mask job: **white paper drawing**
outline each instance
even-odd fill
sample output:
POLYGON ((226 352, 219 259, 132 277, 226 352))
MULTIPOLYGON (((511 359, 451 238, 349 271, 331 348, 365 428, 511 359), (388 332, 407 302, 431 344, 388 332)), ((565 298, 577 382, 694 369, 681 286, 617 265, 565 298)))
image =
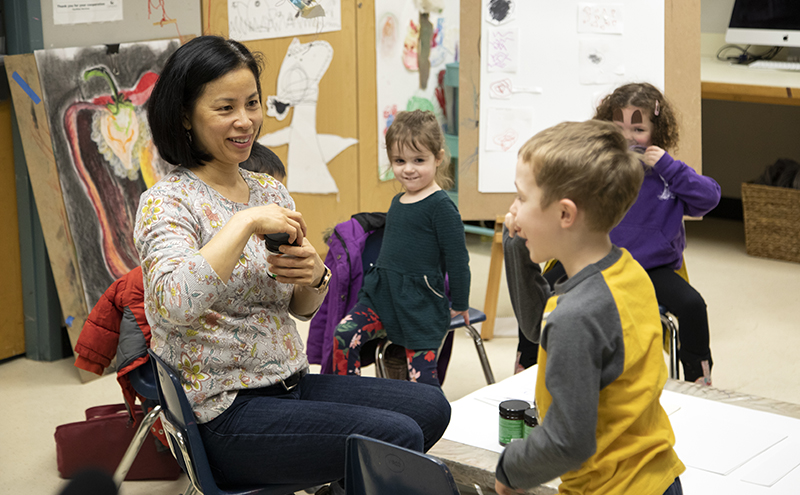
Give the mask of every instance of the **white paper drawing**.
POLYGON ((618 41, 581 41, 579 51, 579 73, 580 83, 585 85, 600 84, 608 84, 620 80, 625 74, 622 49, 618 41))
POLYGON ((517 72, 518 56, 518 46, 519 32, 517 28, 498 28, 490 30, 487 42, 488 46, 487 68, 488 72, 517 72))
POLYGON ((307 18, 300 15, 300 11, 289 0, 228 0, 229 37, 241 41, 286 37, 335 31, 341 30, 341 0, 316 0, 325 12, 324 16, 307 18))
POLYGON ((622 4, 607 4, 585 3, 578 3, 578 24, 577 29, 579 33, 593 33, 622 34, 624 29, 623 20, 624 9, 622 4))
POLYGON ((485 16, 486 21, 494 25, 501 25, 515 19, 515 15, 514 14, 517 0, 489 0, 485 4, 486 11, 485 16))
POLYGON ((531 137, 531 133, 533 117, 533 111, 529 108, 518 108, 490 107, 488 114, 488 122, 485 146, 485 151, 508 152, 516 152, 525 140, 531 137))
POLYGON ((320 81, 329 67, 335 51, 327 41, 319 40, 303 44, 296 38, 291 42, 281 66, 277 83, 277 95, 267 97, 267 115, 282 121, 287 115, 290 108, 294 109, 292 119, 288 126, 260 138, 259 142, 269 148, 288 144, 287 175, 287 188, 293 193, 310 193, 321 194, 338 193, 338 188, 326 165, 345 149, 357 143, 357 139, 328 134, 317 134, 316 117, 320 81))
POLYGON ((515 86, 510 78, 504 78, 493 82, 489 86, 489 96, 494 99, 499 99, 506 100, 511 99, 512 94, 517 93, 522 93, 541 94, 543 91, 541 87, 529 86, 515 86))

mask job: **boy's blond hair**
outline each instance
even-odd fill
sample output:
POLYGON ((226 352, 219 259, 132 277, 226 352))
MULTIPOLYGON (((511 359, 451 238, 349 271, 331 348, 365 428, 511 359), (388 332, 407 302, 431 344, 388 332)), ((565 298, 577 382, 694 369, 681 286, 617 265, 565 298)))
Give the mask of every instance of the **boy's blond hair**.
POLYGON ((542 191, 541 207, 546 207, 553 202, 566 198, 572 200, 586 215, 588 227, 592 231, 610 232, 622 219, 636 199, 644 177, 644 172, 638 156, 628 149, 628 143, 617 126, 610 122, 592 120, 584 122, 564 122, 540 132, 525 143, 517 154, 524 164, 531 165, 536 184, 542 191))

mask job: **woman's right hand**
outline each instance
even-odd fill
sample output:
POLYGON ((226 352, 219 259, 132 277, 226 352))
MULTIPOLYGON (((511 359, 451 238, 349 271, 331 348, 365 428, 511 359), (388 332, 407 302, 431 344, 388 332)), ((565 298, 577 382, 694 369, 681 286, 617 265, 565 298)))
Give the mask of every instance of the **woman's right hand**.
POLYGON ((305 222, 301 213, 296 211, 281 207, 275 204, 271 204, 247 209, 237 214, 240 215, 246 215, 252 226, 252 233, 258 235, 262 240, 264 235, 278 233, 287 233, 289 236, 289 242, 302 245, 307 232, 307 227, 305 222))

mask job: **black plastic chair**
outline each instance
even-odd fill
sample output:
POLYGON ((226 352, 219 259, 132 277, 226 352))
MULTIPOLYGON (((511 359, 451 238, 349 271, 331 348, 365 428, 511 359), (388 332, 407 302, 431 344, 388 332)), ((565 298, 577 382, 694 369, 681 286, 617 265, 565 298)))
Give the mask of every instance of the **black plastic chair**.
POLYGON ((278 484, 255 487, 246 487, 228 491, 219 488, 213 477, 195 417, 178 376, 168 365, 151 350, 148 351, 157 378, 156 382, 159 400, 162 407, 161 417, 173 455, 189 478, 190 484, 184 495, 204 494, 202 495, 284 495, 308 488, 309 484, 300 485, 278 484))
POLYGON ((346 442, 345 479, 345 495, 458 495, 459 491, 451 473, 444 462, 432 456, 359 435, 350 435, 346 442))

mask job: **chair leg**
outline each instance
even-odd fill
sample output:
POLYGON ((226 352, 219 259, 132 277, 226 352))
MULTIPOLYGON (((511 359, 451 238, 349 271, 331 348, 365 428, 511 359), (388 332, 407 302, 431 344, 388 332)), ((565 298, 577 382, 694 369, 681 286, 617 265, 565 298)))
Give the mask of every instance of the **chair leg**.
POLYGON ((384 339, 376 346, 375 353, 375 368, 376 377, 381 378, 387 378, 388 376, 385 365, 385 352, 388 347, 391 343, 388 339, 384 339))
POLYGON ((679 333, 679 325, 677 319, 672 314, 667 312, 662 314, 661 317, 662 324, 667 334, 667 338, 669 339, 669 366, 670 378, 678 380, 680 379, 680 366, 678 337, 679 333))
POLYGON ((196 489, 191 481, 190 480, 188 486, 186 489, 183 495, 204 495, 196 489))
POLYGON ((480 333, 470 324, 466 323, 465 327, 472 338, 474 342, 483 370, 487 384, 491 385, 495 383, 495 380, 493 374, 483 343, 480 333))
POLYGON ((143 420, 121 460, 113 476, 113 479, 117 487, 120 487, 122 483, 125 479, 139 451, 145 440, 149 436, 150 429, 158 418, 161 409, 161 405, 156 405, 143 419, 143 420))

